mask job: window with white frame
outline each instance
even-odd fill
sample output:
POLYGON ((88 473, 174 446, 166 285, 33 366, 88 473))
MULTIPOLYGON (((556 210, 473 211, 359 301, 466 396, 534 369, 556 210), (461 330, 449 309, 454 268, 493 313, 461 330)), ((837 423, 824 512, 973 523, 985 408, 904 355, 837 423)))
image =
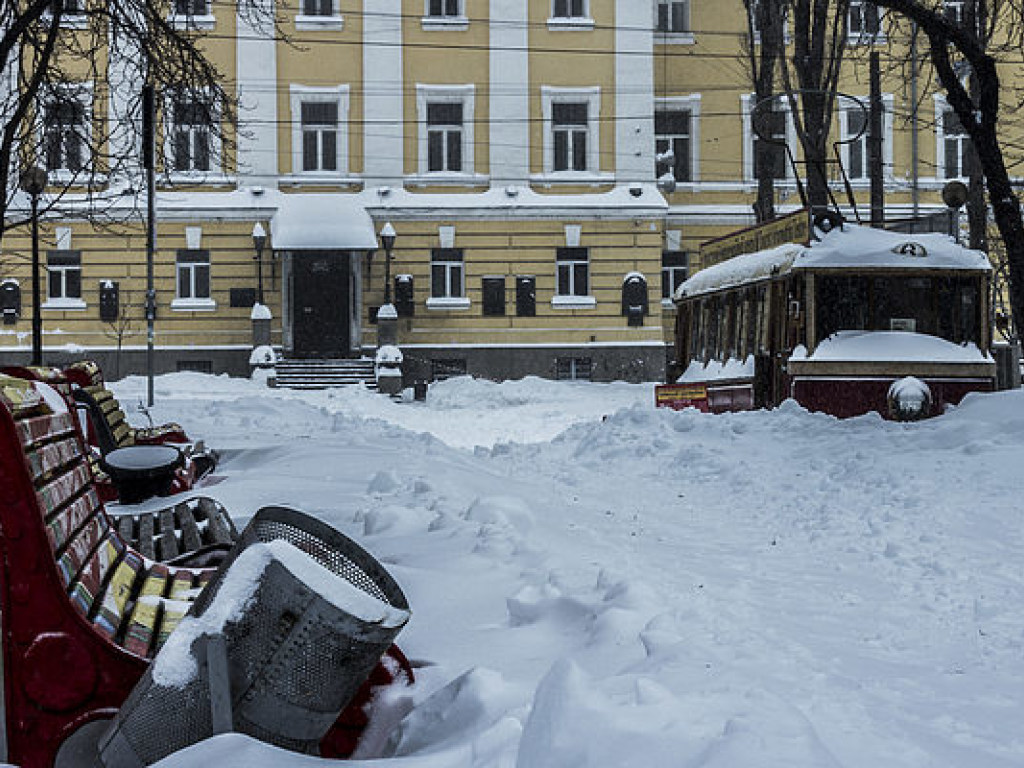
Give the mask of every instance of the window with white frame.
POLYGON ((692 31, 690 25, 690 0, 657 0, 657 17, 656 30, 661 33, 670 34, 688 33, 692 31))
POLYGON ((176 267, 177 281, 177 299, 185 301, 209 301, 211 297, 211 279, 210 254, 208 250, 202 249, 182 249, 177 252, 176 267))
POLYGON ((561 247, 556 250, 556 269, 557 273, 556 286, 556 296, 589 296, 589 252, 587 247, 561 247))
POLYGON ((44 155, 47 171, 74 173, 82 171, 86 166, 90 136, 87 96, 76 88, 59 89, 47 97, 42 110, 44 155))
POLYGON ((964 0, 946 0, 943 4, 943 15, 952 24, 959 26, 963 24, 965 19, 965 4, 964 0))
POLYGON ((462 249, 456 248, 436 248, 431 250, 431 299, 460 299, 465 297, 464 284, 464 258, 462 249))
POLYGON ((462 172, 463 144, 463 104, 455 102, 432 102, 427 104, 427 172, 462 172))
POLYGON ((81 15, 85 10, 84 6, 85 0, 54 0, 51 4, 51 12, 55 14, 60 12, 66 15, 81 15))
POLYGON ((665 104, 655 107, 656 178, 660 178, 666 173, 671 173, 677 182, 688 182, 693 180, 693 168, 692 157, 695 146, 693 140, 693 114, 689 108, 665 104))
POLYGON ((868 113, 860 103, 844 100, 840 102, 841 111, 840 117, 842 148, 845 173, 851 181, 861 180, 869 177, 868 156, 868 140, 869 136, 868 113))
POLYGON ((542 90, 542 110, 544 125, 544 173, 570 176, 582 174, 593 175, 599 173, 599 137, 600 91, 599 87, 583 88, 556 88, 544 86, 542 90))
POLYGON ((55 250, 48 253, 46 266, 47 274, 47 301, 51 303, 58 303, 70 301, 77 302, 81 301, 81 252, 76 250, 55 250))
POLYGON ((300 109, 302 140, 302 171, 337 171, 338 121, 338 106, 336 102, 313 101, 302 102, 300 109))
POLYGON ((795 127, 789 113, 788 102, 782 98, 776 98, 770 105, 764 105, 757 109, 756 115, 751 115, 757 103, 753 94, 741 96, 743 115, 744 145, 744 178, 750 182, 758 178, 758 172, 764 164, 773 179, 784 180, 792 180, 792 174, 785 147, 796 147, 795 127))
POLYGON ((661 295, 663 300, 670 300, 677 289, 688 278, 689 256, 686 251, 678 251, 664 250, 662 254, 661 283, 661 295))
POLYGON ((294 174, 339 176, 346 174, 348 161, 347 141, 348 87, 309 87, 292 85, 291 90, 293 169, 294 174))
POLYGON ((426 4, 426 14, 427 18, 442 19, 460 18, 463 16, 462 5, 465 0, 425 0, 426 4))
POLYGON ((971 173, 972 153, 972 146, 970 138, 954 110, 946 105, 941 114, 940 128, 942 135, 942 139, 940 143, 942 164, 942 177, 948 179, 966 177, 971 173))
POLYGON ((302 15, 306 16, 321 17, 329 17, 335 15, 334 4, 335 0, 302 0, 301 11, 302 15))
POLYGON ((210 14, 210 5, 209 0, 174 0, 174 9, 175 15, 184 16, 206 16, 210 14))
POLYGON ((561 19, 578 18, 586 18, 588 15, 587 0, 553 0, 552 11, 552 18, 561 19))
POLYGON ((592 358, 586 357, 556 357, 556 380, 581 380, 588 381, 592 379, 592 375, 593 365, 592 358))
POLYGON ((588 170, 587 157, 588 157, 589 109, 588 102, 562 102, 553 104, 551 123, 553 147, 553 168, 554 172, 565 171, 576 171, 580 172, 588 170))
POLYGON ((170 139, 170 165, 173 172, 184 173, 209 172, 213 166, 215 126, 215 112, 210 97, 206 94, 198 94, 185 91, 176 91, 171 94, 169 107, 170 115, 169 135, 170 139))
POLYGON ((418 138, 419 147, 418 168, 421 174, 434 174, 440 176, 451 174, 461 176, 473 173, 474 131, 473 115, 475 107, 474 89, 473 85, 451 86, 417 85, 418 138))
POLYGON ((868 0, 850 0, 848 26, 848 36, 851 40, 870 42, 877 38, 881 29, 881 16, 878 6, 868 0))
MULTIPOLYGON (((841 97, 839 101, 840 147, 840 154, 847 177, 852 182, 869 180, 870 173, 868 144, 870 127, 869 122, 868 99, 855 100, 841 97)), ((881 160, 884 169, 892 169, 892 113, 894 102, 893 94, 883 94, 883 99, 881 160)))

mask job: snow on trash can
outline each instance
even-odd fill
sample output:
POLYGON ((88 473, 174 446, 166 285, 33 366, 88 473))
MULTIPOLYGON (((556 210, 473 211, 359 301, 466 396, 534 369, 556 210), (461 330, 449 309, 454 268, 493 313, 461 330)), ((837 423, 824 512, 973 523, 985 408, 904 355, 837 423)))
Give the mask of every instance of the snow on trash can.
POLYGON ((109 768, 151 765, 167 755, 216 734, 233 730, 293 751, 316 755, 318 744, 370 674, 409 617, 408 604, 399 586, 381 565, 362 548, 326 524, 289 508, 267 507, 255 515, 213 582, 203 591, 188 614, 173 631, 99 743, 100 762, 109 768))

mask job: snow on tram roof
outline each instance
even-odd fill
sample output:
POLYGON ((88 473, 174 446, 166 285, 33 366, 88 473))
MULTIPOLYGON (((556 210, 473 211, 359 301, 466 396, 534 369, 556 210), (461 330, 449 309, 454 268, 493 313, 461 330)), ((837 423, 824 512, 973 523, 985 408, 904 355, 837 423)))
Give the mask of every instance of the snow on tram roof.
POLYGON ((826 235, 823 239, 808 246, 791 243, 737 256, 698 272, 679 286, 674 295, 675 300, 725 289, 765 278, 793 269, 869 268, 880 269, 925 269, 982 271, 991 269, 991 264, 983 252, 969 249, 956 243, 947 235, 935 233, 910 234, 898 233, 848 223, 826 235))
POLYGON ((678 287, 675 294, 676 299, 724 289, 755 280, 763 279, 788 270, 796 258, 806 248, 801 244, 788 243, 765 250, 739 255, 697 272, 678 287))
POLYGON ((946 234, 934 233, 905 234, 862 226, 845 224, 842 230, 833 230, 822 241, 811 244, 793 265, 793 269, 848 268, 855 267, 889 269, 991 270, 991 264, 983 252, 963 247, 946 234))

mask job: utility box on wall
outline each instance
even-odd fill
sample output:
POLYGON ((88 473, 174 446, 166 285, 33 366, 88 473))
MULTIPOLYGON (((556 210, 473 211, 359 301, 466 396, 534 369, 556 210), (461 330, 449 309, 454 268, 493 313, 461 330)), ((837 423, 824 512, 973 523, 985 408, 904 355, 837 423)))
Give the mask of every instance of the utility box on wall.
POLYGON ((12 325, 16 323, 21 314, 21 293, 20 286, 17 281, 9 279, 0 282, 0 312, 3 318, 3 324, 8 325, 12 325))
POLYGON ((644 317, 648 311, 648 288, 646 279, 640 273, 634 272, 629 274, 624 278, 622 288, 622 314, 627 317, 629 326, 642 326, 644 317))
POLYGON ((113 323, 117 321, 120 309, 119 304, 119 285, 117 281, 106 280, 99 283, 99 306, 100 318, 102 322, 113 323))

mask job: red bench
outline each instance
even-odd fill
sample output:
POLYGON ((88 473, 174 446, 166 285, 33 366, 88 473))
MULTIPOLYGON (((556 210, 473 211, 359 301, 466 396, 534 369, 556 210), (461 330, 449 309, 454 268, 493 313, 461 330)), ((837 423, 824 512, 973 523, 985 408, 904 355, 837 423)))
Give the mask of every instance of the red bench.
MULTIPOLYGON (((89 465, 79 445, 75 417, 58 394, 46 385, 0 375, 0 614, 2 632, 7 760, 26 768, 52 766, 62 744, 87 723, 112 718, 191 603, 216 574, 216 569, 179 566, 153 561, 128 544, 111 521, 97 495, 89 465)), ((354 747, 351 737, 365 721, 362 706, 371 696, 367 684, 338 721, 346 724, 324 742, 354 747)), ((411 681, 411 668, 397 649, 392 652, 411 681)), ((394 680, 382 663, 377 679, 394 680)))

